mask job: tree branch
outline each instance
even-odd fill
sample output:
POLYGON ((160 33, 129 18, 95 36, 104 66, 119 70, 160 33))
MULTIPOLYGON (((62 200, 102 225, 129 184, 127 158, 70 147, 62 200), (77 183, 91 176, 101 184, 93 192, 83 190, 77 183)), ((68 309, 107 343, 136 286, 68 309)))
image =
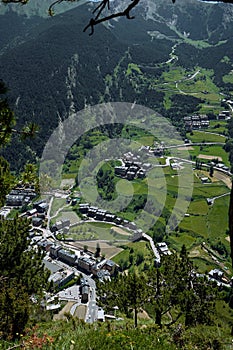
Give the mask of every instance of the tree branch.
POLYGON ((136 7, 141 0, 132 0, 131 4, 123 11, 112 13, 111 15, 100 18, 99 17, 106 6, 108 4, 109 7, 109 1, 107 0, 103 0, 99 6, 92 12, 94 13, 99 7, 100 9, 95 18, 91 18, 89 24, 83 29, 84 33, 89 27, 91 30, 92 31, 88 34, 91 35, 94 33, 94 26, 102 22, 104 22, 110 20, 114 18, 121 17, 125 17, 128 19, 133 19, 134 17, 135 16, 130 16, 130 11, 135 7, 136 7))
MULTIPOLYGON (((101 18, 100 17, 103 13, 103 12, 106 8, 109 12, 110 10, 110 0, 102 0, 98 6, 94 9, 93 14, 93 16, 96 12, 96 15, 92 18, 90 20, 86 27, 85 27, 83 31, 85 32, 86 30, 90 28, 90 32, 89 35, 92 35, 94 32, 94 28, 97 24, 119 17, 125 17, 128 19, 132 19, 135 17, 130 15, 131 10, 136 7, 142 0, 128 0, 128 4, 124 10, 118 12, 112 13, 101 18)), ((59 4, 63 2, 75 2, 79 0, 55 0, 49 7, 48 12, 50 16, 54 16, 54 7, 58 4, 59 4)), ((1 2, 6 4, 11 3, 19 3, 24 5, 28 3, 30 1, 28 0, 0 0, 1 2)), ((215 0, 213 1, 220 3, 224 3, 233 4, 233 0, 215 0)), ((205 2, 212 2, 213 0, 200 0, 200 1, 205 2)), ((180 0, 172 0, 173 3, 180 0)))

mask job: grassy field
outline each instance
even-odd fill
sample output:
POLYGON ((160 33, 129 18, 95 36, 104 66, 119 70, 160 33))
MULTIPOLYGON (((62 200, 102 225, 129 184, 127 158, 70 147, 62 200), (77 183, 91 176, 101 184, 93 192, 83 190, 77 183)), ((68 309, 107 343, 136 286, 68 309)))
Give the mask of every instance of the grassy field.
POLYGON ((219 135, 215 134, 212 134, 208 132, 204 131, 193 131, 193 133, 187 133, 187 138, 191 140, 191 141, 195 143, 210 142, 218 142, 225 143, 226 137, 224 136, 219 135))
POLYGON ((96 239, 110 241, 114 241, 118 240, 127 241, 131 235, 130 231, 128 236, 126 235, 120 234, 115 231, 111 231, 112 224, 104 223, 99 223, 95 222, 97 223, 84 223, 80 225, 75 226, 70 229, 70 233, 69 236, 76 240, 85 240, 96 239))
POLYGON ((66 203, 66 199, 60 198, 54 198, 53 201, 50 213, 51 216, 55 215, 58 210, 63 207, 66 203))
POLYGON ((66 208, 69 210, 63 210, 53 219, 52 220, 53 223, 59 220, 66 219, 70 220, 71 225, 72 225, 80 221, 80 217, 73 211, 69 208, 66 208))
POLYGON ((210 124, 208 130, 208 132, 213 132, 217 133, 222 134, 227 132, 227 126, 228 122, 227 121, 219 120, 221 121, 217 120, 210 120, 210 124))
POLYGON ((205 158, 200 156, 200 155, 204 155, 212 157, 217 159, 218 158, 219 158, 219 162, 223 163, 227 166, 229 167, 230 165, 229 158, 229 154, 224 150, 222 146, 214 145, 205 145, 201 146, 192 146, 193 149, 189 150, 190 155, 194 158, 192 159, 200 158, 202 162, 208 163, 212 159, 205 159, 205 158))
POLYGON ((124 244, 124 250, 111 259, 116 262, 120 266, 128 269, 135 268, 135 265, 137 265, 139 270, 145 269, 145 265, 150 266, 153 259, 153 254, 149 243, 144 241, 139 241, 141 242, 137 242, 124 244), (138 260, 138 256, 141 256, 141 259, 139 263, 137 263, 138 260))

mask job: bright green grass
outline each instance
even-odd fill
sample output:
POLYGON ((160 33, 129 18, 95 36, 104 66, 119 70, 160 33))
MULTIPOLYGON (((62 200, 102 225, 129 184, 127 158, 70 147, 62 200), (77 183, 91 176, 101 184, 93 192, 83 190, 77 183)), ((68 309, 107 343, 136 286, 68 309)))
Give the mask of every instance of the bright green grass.
POLYGON ((169 236, 169 238, 167 239, 169 246, 171 245, 176 247, 176 250, 180 251, 183 245, 185 244, 186 247, 189 251, 195 243, 196 242, 196 238, 186 233, 178 233, 175 235, 169 236))
POLYGON ((75 226, 71 228, 72 237, 75 238, 76 235, 77 239, 84 239, 82 240, 96 239, 112 241, 116 239, 122 240, 124 241, 128 239, 131 235, 129 232, 129 236, 116 233, 111 233, 111 228, 113 225, 106 223, 83 223, 85 224, 75 226))
POLYGON ((233 75, 232 71, 227 75, 223 76, 223 79, 224 83, 229 83, 233 84, 233 75))
POLYGON ((227 121, 217 120, 210 120, 210 124, 208 130, 210 132, 214 132, 222 134, 225 132, 227 132, 227 125, 228 125, 227 121))
MULTIPOLYGON (((215 200, 214 204, 211 208, 209 212, 208 219, 209 232, 209 236, 210 240, 217 239, 225 236, 227 228, 228 228, 228 218, 229 200, 229 196, 224 196, 226 197, 219 198, 215 200)), ((226 243, 227 245, 227 241, 225 239, 226 243)))
MULTIPOLYGON (((222 162, 226 165, 229 166, 230 166, 228 153, 224 150, 222 146, 214 145, 205 145, 201 146, 192 146, 193 150, 189 150, 190 155, 198 157, 201 154, 216 157, 214 158, 220 157, 223 159, 219 161, 222 162)), ((202 161, 207 163, 212 160, 211 159, 207 160, 209 159, 201 158, 199 157, 202 161)))
POLYGON ((206 215, 208 213, 209 207, 206 201, 207 200, 198 200, 196 201, 192 201, 189 206, 188 211, 189 214, 200 215, 206 215))
POLYGON ((179 226, 183 231, 187 231, 192 232, 196 235, 199 236, 201 236, 206 239, 208 238, 208 230, 207 226, 206 217, 204 216, 191 216, 189 217, 184 217, 184 219, 182 221, 179 226))
POLYGON ((204 185, 196 183, 194 184, 193 197, 195 200, 200 199, 206 198, 210 198, 224 194, 229 192, 229 189, 224 184, 217 182, 218 183, 206 184, 204 185))
POLYGON ((126 77, 127 76, 133 73, 134 72, 139 73, 137 74, 142 74, 142 73, 140 69, 137 64, 133 63, 129 63, 128 66, 126 73, 126 77))
POLYGON ((212 134, 205 131, 193 131, 193 135, 192 135, 189 133, 187 133, 187 137, 193 142, 199 143, 206 142, 218 142, 225 143, 226 137, 224 136, 212 134))
POLYGON ((114 257, 111 259, 115 262, 120 265, 122 264, 126 267, 124 268, 129 268, 129 256, 133 254, 133 264, 134 266, 138 254, 143 255, 143 262, 138 267, 139 269, 143 268, 144 264, 151 265, 152 262, 154 257, 150 247, 150 243, 143 241, 139 241, 141 242, 136 242, 132 243, 132 242, 124 244, 124 250, 122 251, 114 257))
POLYGON ((215 268, 219 268, 219 266, 212 261, 211 262, 209 261, 205 258, 199 257, 198 257, 190 259, 193 261, 194 266, 198 269, 199 273, 206 273, 206 271, 210 272, 209 271, 215 268))
POLYGON ((51 216, 55 215, 58 210, 59 209, 65 205, 66 201, 66 199, 60 198, 54 198, 52 204, 51 210, 50 212, 50 216, 51 216))
POLYGON ((69 219, 70 221, 71 225, 76 223, 80 221, 80 219, 78 215, 73 211, 71 211, 70 207, 69 209, 67 208, 69 210, 62 210, 54 220, 55 221, 56 221, 64 219, 69 219))
POLYGON ((174 84, 174 82, 184 78, 185 72, 181 67, 173 67, 167 72, 163 72, 162 77, 163 78, 165 82, 169 82, 174 84))

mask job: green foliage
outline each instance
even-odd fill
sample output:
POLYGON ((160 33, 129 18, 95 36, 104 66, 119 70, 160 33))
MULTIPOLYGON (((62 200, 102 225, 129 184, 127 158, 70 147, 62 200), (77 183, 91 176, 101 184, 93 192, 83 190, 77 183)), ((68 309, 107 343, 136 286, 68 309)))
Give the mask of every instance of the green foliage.
POLYGON ((98 190, 101 196, 104 200, 114 200, 117 196, 117 194, 115 190, 115 185, 117 181, 114 175, 114 163, 116 163, 112 161, 104 164, 100 169, 97 175, 97 182, 98 190))
MULTIPOLYGON (((0 147, 8 142, 12 133, 12 129, 15 124, 15 119, 14 114, 10 108, 6 99, 7 98, 2 99, 1 97, 0 100, 0 147)), ((1 79, 0 82, 0 95, 4 94, 8 91, 5 85, 1 79)))
POLYGON ((0 293, 0 332, 3 337, 14 337, 19 330, 23 331, 29 316, 29 299, 33 294, 40 296, 43 290, 47 285, 47 281, 49 274, 45 271, 42 263, 43 255, 40 250, 37 252, 29 246, 30 242, 28 238, 29 228, 29 220, 16 217, 14 220, 4 220, 0 221, 0 258, 1 262, 0 275, 1 284, 0 293))
POLYGON ((120 275, 108 282, 98 284, 98 292, 102 305, 109 310, 116 306, 130 318, 130 311, 134 309, 135 323, 137 327, 137 313, 140 308, 144 307, 149 310, 150 314, 154 319, 156 324, 160 327, 167 325, 172 325, 183 320, 185 327, 191 327, 199 324, 212 325, 214 321, 215 307, 214 303, 218 296, 215 286, 206 279, 198 276, 193 272, 193 265, 187 254, 186 247, 183 245, 179 256, 177 253, 164 258, 160 268, 151 268, 143 273, 132 273, 120 275), (169 317, 169 322, 166 321, 169 317))
POLYGON ((138 275, 138 274, 134 272, 132 273, 119 275, 115 278, 108 282, 104 282, 98 283, 98 287, 97 291, 100 298, 101 303, 109 309, 111 309, 116 306, 128 316, 126 317, 130 317, 133 311, 134 317, 134 324, 136 328, 138 323, 137 316, 140 307, 145 303, 146 293, 147 288, 146 283, 145 276, 142 274, 138 275))
POLYGON ((7 193, 8 194, 14 183, 14 177, 11 175, 9 165, 7 161, 2 157, 0 155, 0 208, 4 204, 7 193))

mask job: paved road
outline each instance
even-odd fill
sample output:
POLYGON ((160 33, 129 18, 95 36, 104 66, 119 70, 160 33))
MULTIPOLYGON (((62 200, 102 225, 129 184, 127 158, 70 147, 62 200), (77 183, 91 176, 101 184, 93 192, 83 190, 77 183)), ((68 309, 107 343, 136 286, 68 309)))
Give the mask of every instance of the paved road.
POLYGON ((89 276, 85 275, 86 280, 87 279, 90 286, 89 300, 87 309, 86 318, 87 319, 85 319, 87 323, 92 323, 96 321, 97 320, 98 312, 98 307, 96 303, 96 284, 94 280, 89 276))

